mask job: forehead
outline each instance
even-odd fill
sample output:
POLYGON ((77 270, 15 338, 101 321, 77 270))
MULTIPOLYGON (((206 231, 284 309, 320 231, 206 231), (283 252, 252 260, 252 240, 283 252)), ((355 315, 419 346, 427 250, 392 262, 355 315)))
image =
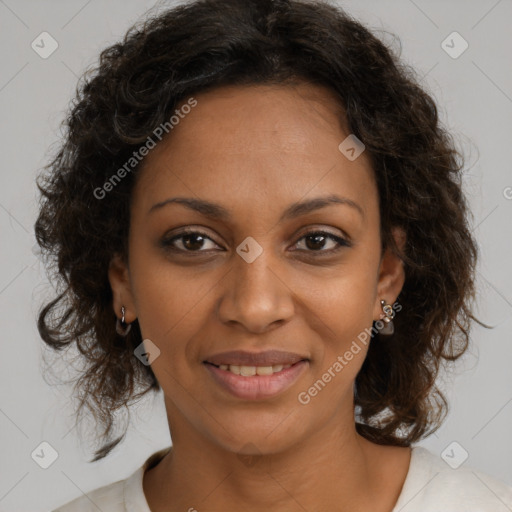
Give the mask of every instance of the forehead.
POLYGON ((311 195, 339 193, 361 203, 367 203, 376 193, 370 161, 364 152, 354 161, 348 160, 338 149, 339 144, 349 135, 343 109, 334 92, 324 87, 308 84, 280 86, 229 86, 194 95, 197 105, 181 118, 169 134, 146 156, 134 195, 134 203, 147 210, 155 203, 173 195, 195 196, 226 204, 228 208, 245 207, 258 202, 260 208, 272 208, 282 203, 290 203, 311 195))

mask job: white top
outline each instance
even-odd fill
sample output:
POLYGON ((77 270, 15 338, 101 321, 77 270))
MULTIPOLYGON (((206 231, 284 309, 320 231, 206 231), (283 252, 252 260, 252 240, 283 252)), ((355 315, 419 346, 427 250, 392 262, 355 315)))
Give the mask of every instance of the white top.
MULTIPOLYGON (((423 447, 416 446, 412 448, 410 466, 400 496, 392 512, 512 512, 512 488, 501 481, 464 465, 454 470, 442 459, 423 447)), ((152 467, 169 451, 169 447, 155 453, 127 479, 118 481, 94 490, 64 505, 52 512, 96 512, 100 510, 107 512, 151 512, 145 497, 142 484, 143 475, 147 467, 152 467)))

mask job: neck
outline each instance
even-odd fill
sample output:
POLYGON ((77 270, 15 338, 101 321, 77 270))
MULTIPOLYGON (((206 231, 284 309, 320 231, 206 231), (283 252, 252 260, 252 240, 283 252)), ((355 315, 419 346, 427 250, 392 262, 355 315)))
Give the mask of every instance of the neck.
POLYGON ((318 431, 302 442, 285 451, 262 455, 248 442, 245 454, 235 453, 225 449, 199 433, 189 424, 176 420, 178 411, 173 411, 168 417, 173 417, 172 430, 173 448, 156 466, 146 472, 144 478, 144 491, 152 512, 163 510, 218 511, 242 509, 251 512, 278 510, 285 512, 295 512, 303 510, 332 510, 357 512, 371 510, 375 512, 391 510, 398 499, 400 487, 390 490, 385 488, 389 483, 382 464, 385 447, 379 447, 357 434, 353 417, 343 423, 336 415, 318 431))

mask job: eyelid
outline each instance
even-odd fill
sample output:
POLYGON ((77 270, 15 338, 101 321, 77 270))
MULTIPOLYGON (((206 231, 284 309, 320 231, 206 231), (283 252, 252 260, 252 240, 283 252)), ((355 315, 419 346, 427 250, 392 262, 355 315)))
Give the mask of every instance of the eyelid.
POLYGON ((322 225, 311 225, 298 232, 300 233, 296 236, 302 237, 309 234, 322 233, 326 234, 342 239, 348 243, 352 243, 351 237, 343 230, 339 228, 328 228, 322 225), (337 231, 333 231, 330 229, 336 229, 337 231))
POLYGON ((335 248, 326 250, 299 250, 297 251, 302 252, 308 255, 315 254, 322 255, 330 255, 336 253, 340 250, 345 247, 352 247, 352 242, 348 236, 332 233, 331 231, 324 229, 311 229, 298 236, 297 241, 293 244, 295 246, 302 240, 308 236, 317 235, 323 235, 332 240, 338 245, 335 248))
MULTIPOLYGON (((296 246, 301 240, 308 236, 319 234, 324 235, 329 238, 337 244, 336 248, 325 250, 318 250, 292 249, 292 252, 298 251, 298 252, 310 255, 328 255, 336 253, 344 248, 352 247, 353 243, 350 237, 343 231, 341 235, 332 232, 324 227, 309 226, 294 236, 295 241, 292 247, 296 246)), ((191 254, 198 255, 202 253, 208 254, 218 250, 214 249, 191 251, 180 249, 174 246, 172 242, 189 234, 196 234, 206 238, 218 246, 221 246, 216 241, 201 228, 188 226, 169 236, 164 236, 160 242, 161 248, 181 254, 191 254)))
POLYGON ((200 228, 190 227, 186 227, 173 234, 170 236, 165 235, 160 242, 160 245, 165 249, 175 250, 176 252, 185 253, 205 253, 210 251, 185 251, 177 248, 172 245, 172 242, 186 235, 191 234, 196 234, 201 236, 210 240, 214 243, 219 246, 219 244, 209 235, 205 231, 200 228))

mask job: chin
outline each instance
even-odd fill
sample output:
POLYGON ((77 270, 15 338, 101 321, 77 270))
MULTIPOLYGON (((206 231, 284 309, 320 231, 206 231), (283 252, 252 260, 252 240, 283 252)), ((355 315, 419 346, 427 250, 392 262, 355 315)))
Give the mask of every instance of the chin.
POLYGON ((210 425, 215 429, 210 431, 209 436, 221 449, 241 455, 265 455, 276 454, 287 450, 300 443, 307 434, 303 420, 301 420, 301 429, 297 423, 297 416, 290 412, 290 408, 278 414, 256 411, 252 414, 244 414, 238 411, 236 414, 222 417, 230 417, 229 422, 225 421, 220 424, 210 425))

